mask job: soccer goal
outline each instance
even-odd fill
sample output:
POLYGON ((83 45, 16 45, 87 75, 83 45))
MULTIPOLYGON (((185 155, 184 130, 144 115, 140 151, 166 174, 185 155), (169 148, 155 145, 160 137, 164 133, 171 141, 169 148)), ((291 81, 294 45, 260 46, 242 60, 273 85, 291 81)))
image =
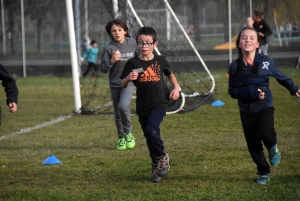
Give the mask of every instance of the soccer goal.
MULTIPOLYGON (((110 39, 105 30, 105 26, 108 21, 116 18, 120 18, 126 21, 129 28, 130 35, 133 39, 139 28, 143 26, 150 26, 157 30, 158 37, 158 45, 154 53, 163 55, 167 58, 173 71, 177 78, 181 91, 181 96, 179 100, 170 102, 167 113, 171 114, 179 112, 187 112, 195 109, 203 104, 212 96, 215 85, 214 79, 193 42, 193 38, 186 34, 184 27, 181 23, 182 16, 178 16, 173 10, 167 0, 92 0, 85 0, 78 4, 79 13, 73 14, 79 17, 75 23, 76 33, 80 33, 79 37, 83 44, 83 39, 87 34, 90 39, 98 40, 99 50, 98 64, 100 64, 100 56, 104 46, 108 43, 110 39)), ((113 113, 108 82, 108 75, 100 72, 100 68, 95 78, 88 77, 80 79, 80 90, 82 106, 80 112, 82 114, 109 114, 113 113)), ((135 96, 133 96, 131 106, 133 114, 135 109, 135 96)), ((79 67, 82 71, 86 67, 86 63, 79 63, 79 67)), ((81 51, 79 47, 76 51, 81 51)))

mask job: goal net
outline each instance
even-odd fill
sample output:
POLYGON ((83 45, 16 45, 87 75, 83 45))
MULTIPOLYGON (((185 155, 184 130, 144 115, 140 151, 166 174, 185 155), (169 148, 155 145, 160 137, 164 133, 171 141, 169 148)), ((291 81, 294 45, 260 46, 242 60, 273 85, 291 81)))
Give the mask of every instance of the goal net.
MULTIPOLYGON (((97 64, 100 65, 100 56, 104 47, 111 39, 105 31, 105 26, 109 20, 120 18, 126 21, 129 28, 130 36, 135 39, 137 31, 141 26, 148 26, 152 27, 157 31, 158 45, 154 53, 162 55, 166 57, 178 81, 181 91, 181 96, 179 100, 170 102, 167 113, 170 114, 178 112, 187 112, 195 109, 202 105, 213 93, 215 85, 214 79, 194 44, 190 37, 185 32, 184 26, 181 23, 183 16, 177 16, 172 9, 167 0, 136 0, 132 1, 128 0, 85 0, 79 4, 79 23, 75 23, 75 28, 80 34, 81 39, 88 35, 90 39, 97 40, 99 47, 99 54, 97 64)), ((108 75, 103 73, 98 68, 95 78, 87 76, 80 80, 81 87, 80 89, 82 105, 81 114, 108 114, 113 113, 112 105, 108 82, 108 75)), ((135 96, 133 96, 131 106, 133 114, 135 109, 135 96)), ((80 66, 81 72, 88 66, 84 61, 80 66)), ((83 50, 78 48, 78 52, 83 50)))

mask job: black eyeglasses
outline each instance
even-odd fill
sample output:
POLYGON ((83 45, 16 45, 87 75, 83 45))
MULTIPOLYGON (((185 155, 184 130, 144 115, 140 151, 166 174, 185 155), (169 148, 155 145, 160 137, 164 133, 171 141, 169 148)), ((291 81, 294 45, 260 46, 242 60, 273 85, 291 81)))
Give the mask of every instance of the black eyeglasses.
POLYGON ((155 42, 137 42, 137 45, 140 47, 145 47, 143 46, 148 47, 149 47, 153 45, 155 42))

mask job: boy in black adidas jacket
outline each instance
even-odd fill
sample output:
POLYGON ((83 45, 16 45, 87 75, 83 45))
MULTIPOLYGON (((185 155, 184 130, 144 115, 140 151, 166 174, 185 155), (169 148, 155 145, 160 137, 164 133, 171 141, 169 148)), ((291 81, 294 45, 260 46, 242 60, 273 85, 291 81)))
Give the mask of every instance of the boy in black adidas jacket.
POLYGON ((124 89, 133 83, 136 87, 136 112, 139 118, 139 121, 145 137, 152 162, 151 181, 155 183, 160 182, 164 176, 168 174, 170 168, 169 161, 169 155, 164 150, 164 144, 161 136, 160 125, 165 117, 168 104, 170 100, 177 100, 179 97, 179 88, 177 80, 170 67, 168 62, 164 56, 154 54, 153 51, 158 45, 157 36, 157 32, 151 27, 141 27, 137 34, 136 40, 140 55, 134 57, 128 60, 121 75, 122 80, 121 85, 124 89), (165 75, 174 89, 171 92, 169 90, 164 80, 165 75))
POLYGON ((256 51, 259 46, 259 34, 251 27, 246 27, 239 33, 236 45, 238 48, 240 57, 231 63, 228 71, 229 77, 229 87, 228 92, 232 98, 237 99, 239 107, 241 120, 248 149, 254 162, 255 162, 257 166, 258 176, 257 183, 265 185, 270 178, 270 167, 264 155, 263 149, 263 145, 267 148, 269 155, 269 161, 271 165, 276 166, 280 161, 280 153, 277 147, 277 137, 274 128, 274 113, 273 98, 269 86, 269 76, 275 77, 279 84, 287 88, 290 92, 290 94, 300 97, 300 91, 297 86, 295 86, 292 80, 278 69, 273 60, 269 57, 265 55, 257 54, 256 51))

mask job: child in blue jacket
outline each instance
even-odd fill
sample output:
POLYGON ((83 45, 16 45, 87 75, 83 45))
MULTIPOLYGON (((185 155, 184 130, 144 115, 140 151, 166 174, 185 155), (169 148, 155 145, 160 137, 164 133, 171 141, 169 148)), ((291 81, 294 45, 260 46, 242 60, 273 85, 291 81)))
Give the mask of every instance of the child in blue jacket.
POLYGON ((280 161, 280 153, 277 147, 277 137, 274 128, 274 113, 275 109, 273 103, 273 98, 269 86, 269 76, 275 77, 279 84, 287 88, 291 94, 300 97, 300 91, 290 78, 278 69, 273 60, 268 56, 256 53, 257 49, 260 45, 258 32, 256 32, 254 28, 247 26, 239 33, 236 43, 240 57, 231 63, 228 71, 229 77, 229 87, 228 92, 232 98, 237 99, 240 112, 240 116, 247 146, 253 160, 257 166, 258 175, 257 184, 266 184, 270 178, 270 167, 265 157, 263 150, 263 144, 266 148, 269 155, 269 161, 272 166, 278 165, 280 161))
POLYGON ((96 70, 97 72, 96 59, 97 61, 98 51, 99 51, 97 46, 97 42, 96 40, 92 40, 91 43, 91 48, 86 50, 81 58, 82 62, 87 56, 88 60, 88 66, 84 73, 83 72, 83 77, 84 77, 89 73, 91 69, 93 69, 92 74, 92 79, 95 75, 96 70))

